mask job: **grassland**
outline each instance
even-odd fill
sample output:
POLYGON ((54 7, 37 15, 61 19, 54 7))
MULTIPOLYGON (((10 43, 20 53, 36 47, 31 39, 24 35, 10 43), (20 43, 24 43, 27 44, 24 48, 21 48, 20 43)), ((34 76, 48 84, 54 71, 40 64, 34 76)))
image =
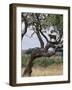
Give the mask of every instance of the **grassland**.
MULTIPOLYGON (((32 74, 32 76, 45 76, 58 75, 62 75, 63 73, 63 60, 61 56, 53 56, 49 58, 47 57, 42 57, 38 58, 33 61, 32 74)), ((25 55, 23 56, 22 57, 22 73, 23 73, 29 59, 30 59, 30 55, 25 55)))

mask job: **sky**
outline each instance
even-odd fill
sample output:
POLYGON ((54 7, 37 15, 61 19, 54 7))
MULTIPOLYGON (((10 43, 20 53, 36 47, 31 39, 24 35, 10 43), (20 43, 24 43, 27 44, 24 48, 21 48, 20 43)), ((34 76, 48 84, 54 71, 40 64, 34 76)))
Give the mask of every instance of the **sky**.
MULTIPOLYGON (((27 30, 27 32, 23 38, 23 40, 22 40, 22 48, 23 50, 29 49, 30 48, 40 47, 40 44, 37 35, 35 34, 31 37, 31 34, 33 33, 33 30, 27 30), (31 37, 31 38, 30 38, 31 37)), ((42 37, 43 40, 46 45, 46 42, 45 39, 42 37)), ((46 36, 48 35, 46 34, 46 36)), ((29 29, 29 28, 28 28, 29 29)))

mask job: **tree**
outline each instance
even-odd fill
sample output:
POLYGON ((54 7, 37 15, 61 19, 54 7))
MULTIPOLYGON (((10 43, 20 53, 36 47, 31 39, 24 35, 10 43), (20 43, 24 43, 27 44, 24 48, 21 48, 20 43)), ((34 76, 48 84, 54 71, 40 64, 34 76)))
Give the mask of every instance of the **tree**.
POLYGON ((26 33, 28 29, 28 27, 32 26, 32 28, 33 32, 31 36, 35 35, 34 34, 34 32, 37 36, 40 43, 41 48, 40 46, 40 48, 36 48, 32 50, 31 56, 29 61, 26 67, 23 75, 26 75, 31 76, 32 68, 33 65, 32 64, 33 60, 36 58, 44 56, 46 57, 50 57, 54 55, 57 49, 63 47, 62 43, 63 29, 62 31, 63 27, 63 16, 62 15, 50 14, 36 13, 22 13, 22 23, 23 21, 25 25, 22 35, 22 39, 26 33), (51 40, 49 41, 48 39, 43 32, 45 32, 42 30, 49 30, 47 28, 51 26, 55 27, 51 30, 50 38, 51 36, 53 40, 54 39, 56 41, 52 42, 51 40), (47 43, 45 46, 44 48, 44 42, 42 38, 42 35, 44 37, 47 43), (57 37, 58 34, 59 36, 59 39, 55 38, 57 37), (57 33, 55 34, 53 36, 53 33, 57 33), (53 50, 51 52, 48 50, 53 50), (53 49, 48 49, 51 48, 53 49), (58 33, 59 31, 59 34, 58 33))

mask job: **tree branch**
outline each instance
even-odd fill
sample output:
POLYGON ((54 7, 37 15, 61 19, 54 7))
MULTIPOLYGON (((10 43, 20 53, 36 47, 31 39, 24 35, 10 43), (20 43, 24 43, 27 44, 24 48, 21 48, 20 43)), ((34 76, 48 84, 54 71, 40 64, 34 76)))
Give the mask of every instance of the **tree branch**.
POLYGON ((25 26, 24 31, 22 34, 21 38, 23 39, 23 36, 26 34, 28 25, 25 15, 24 17, 22 13, 22 22, 25 22, 25 26))
POLYGON ((39 32, 36 32, 36 34, 39 40, 41 47, 42 48, 44 48, 44 43, 41 36, 39 32))
POLYGON ((49 42, 47 37, 44 35, 42 31, 40 31, 41 35, 45 38, 47 42, 49 42))

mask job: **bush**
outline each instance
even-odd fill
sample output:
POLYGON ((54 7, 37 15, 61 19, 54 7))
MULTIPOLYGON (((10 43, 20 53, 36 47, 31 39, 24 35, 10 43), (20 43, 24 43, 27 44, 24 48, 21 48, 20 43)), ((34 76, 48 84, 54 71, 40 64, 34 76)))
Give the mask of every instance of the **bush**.
MULTIPOLYGON (((33 66, 39 66, 46 67, 53 64, 58 64, 63 63, 63 60, 61 56, 53 56, 49 58, 47 57, 43 57, 37 58, 32 62, 33 64, 33 66)), ((26 67, 24 66, 26 66, 29 59, 30 59, 30 55, 26 55, 26 53, 23 57, 22 55, 22 66, 26 67)))

